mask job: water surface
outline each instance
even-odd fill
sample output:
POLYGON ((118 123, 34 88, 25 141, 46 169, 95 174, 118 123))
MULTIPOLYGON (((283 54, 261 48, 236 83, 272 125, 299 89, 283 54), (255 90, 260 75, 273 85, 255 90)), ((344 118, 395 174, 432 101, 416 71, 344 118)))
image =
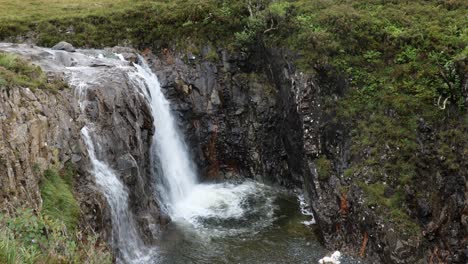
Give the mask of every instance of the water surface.
MULTIPOLYGON (((332 253, 323 248, 313 230, 314 226, 308 226, 303 223, 311 221, 311 216, 302 214, 299 201, 297 195, 284 190, 249 181, 241 183, 201 184, 180 204, 175 206, 176 216, 171 224, 163 231, 158 248, 159 263, 283 263, 317 263, 323 257, 332 253)), ((359 263, 343 257, 340 263, 359 263)))

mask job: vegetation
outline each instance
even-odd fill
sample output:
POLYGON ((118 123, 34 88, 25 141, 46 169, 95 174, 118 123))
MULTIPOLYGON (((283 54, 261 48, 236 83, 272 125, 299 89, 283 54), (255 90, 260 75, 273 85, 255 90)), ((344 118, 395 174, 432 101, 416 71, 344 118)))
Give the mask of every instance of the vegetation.
POLYGON ((332 173, 332 162, 325 157, 326 156, 321 156, 320 158, 316 160, 316 164, 318 179, 322 181, 324 181, 328 180, 332 173))
POLYGON ((60 173, 53 169, 47 169, 44 173, 44 178, 41 185, 41 194, 43 201, 43 209, 39 212, 28 208, 12 209, 13 213, 0 213, 0 263, 13 264, 38 263, 112 263, 112 258, 108 250, 102 243, 98 242, 98 238, 86 236, 83 232, 77 230, 79 215, 79 206, 73 195, 72 188, 72 180, 75 173, 72 166, 68 165, 60 173))
MULTIPOLYGON (((454 174, 459 173, 463 168, 455 151, 466 154, 466 105, 463 97, 462 82, 468 71, 468 20, 466 13, 468 2, 464 0, 415 0, 411 1, 395 0, 216 0, 169 1, 161 0, 91 0, 27 1, 0 1, 0 20, 0 39, 32 38, 40 45, 51 46, 62 40, 84 47, 101 47, 121 44, 156 50, 176 45, 195 50, 201 45, 220 46, 248 53, 259 46, 274 47, 288 47, 300 55, 297 64, 302 72, 312 73, 324 65, 333 67, 349 77, 350 88, 346 96, 337 103, 338 118, 351 128, 352 144, 352 162, 345 174, 356 184, 361 184, 368 198, 387 211, 390 221, 398 223, 406 222, 400 226, 413 226, 413 220, 404 212, 404 185, 414 185, 422 175, 418 175, 418 166, 424 158, 413 154, 418 151, 419 127, 424 124, 437 130, 436 145, 446 167, 454 174), (394 189, 395 196, 385 198, 382 190, 384 182, 394 189)), ((38 87, 45 85, 44 77, 33 68, 13 66, 22 63, 10 55, 0 54, 0 86, 22 83, 38 87)), ((317 160, 321 178, 327 179, 330 165, 324 157, 317 160)), ((214 47, 204 58, 210 60, 219 59, 214 47)))
POLYGON ((44 178, 41 185, 41 194, 43 201, 43 206, 42 213, 47 216, 60 221, 66 226, 68 230, 73 231, 75 230, 78 224, 80 207, 73 195, 71 182, 70 181, 70 175, 73 175, 73 168, 68 168, 63 174, 64 178, 61 177, 58 172, 52 169, 47 169, 44 173, 44 178))
POLYGON ((49 82, 46 75, 42 71, 40 67, 33 65, 13 54, 2 52, 0 52, 0 89, 4 88, 8 89, 14 86, 28 87, 33 90, 38 89, 46 89, 51 91, 55 91, 60 88, 65 87, 63 83, 56 81, 49 82))
POLYGON ((0 214, 0 263, 10 264, 43 263, 91 263, 95 264, 108 263, 112 263, 112 259, 108 251, 104 246, 97 242, 97 238, 91 238, 88 240, 80 240, 82 234, 78 232, 74 233, 70 232, 62 222, 45 215, 36 213, 29 209, 19 209, 13 215, 7 214, 0 214))

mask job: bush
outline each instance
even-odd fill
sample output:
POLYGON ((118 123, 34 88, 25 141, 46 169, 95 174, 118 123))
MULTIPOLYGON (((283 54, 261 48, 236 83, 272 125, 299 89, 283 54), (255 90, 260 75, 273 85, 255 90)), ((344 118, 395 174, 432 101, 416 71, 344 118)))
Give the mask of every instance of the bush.
POLYGON ((326 156, 321 156, 320 158, 316 160, 315 165, 316 163, 317 173, 318 178, 320 181, 324 181, 328 180, 332 173, 332 162, 325 157, 326 156))

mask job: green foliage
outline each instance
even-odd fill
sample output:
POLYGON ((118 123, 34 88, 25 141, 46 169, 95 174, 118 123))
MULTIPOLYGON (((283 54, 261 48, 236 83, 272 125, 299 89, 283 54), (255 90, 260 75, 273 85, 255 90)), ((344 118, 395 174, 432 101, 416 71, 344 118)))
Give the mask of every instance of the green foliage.
POLYGON ((58 219, 64 223, 67 228, 71 231, 75 230, 78 223, 79 213, 80 212, 78 203, 73 195, 71 183, 71 175, 73 175, 72 169, 67 169, 64 179, 53 169, 49 169, 44 172, 44 178, 41 184, 41 194, 43 201, 43 214, 49 216, 54 219, 58 219))
POLYGON ((317 159, 315 163, 316 165, 318 179, 321 181, 325 181, 328 180, 332 173, 332 162, 324 156, 322 156, 318 159, 317 159))
POLYGON ((81 241, 78 238, 83 236, 79 233, 69 233, 64 224, 59 220, 41 214, 37 214, 29 209, 19 209, 13 215, 5 214, 0 214, 0 263, 12 264, 35 263, 112 263, 112 260, 106 248, 99 244, 96 237, 81 241))
POLYGON ((416 222, 410 218, 404 210, 404 195, 402 190, 396 190, 395 192, 388 194, 385 193, 388 188, 391 188, 388 185, 380 183, 371 184, 367 184, 360 182, 359 186, 363 188, 367 196, 366 202, 368 206, 377 206, 376 210, 381 214, 383 214, 386 221, 395 224, 399 229, 405 232, 410 235, 415 235, 420 232, 420 228, 416 222))
POLYGON ((38 66, 32 65, 16 55, 10 53, 0 52, 0 89, 5 88, 10 88, 14 86, 26 87, 33 90, 38 89, 47 89, 52 91, 56 91, 60 87, 65 87, 61 82, 49 83, 46 76, 38 66))
POLYGON ((210 49, 206 55, 205 54, 205 59, 211 61, 213 61, 214 62, 219 60, 219 58, 218 54, 215 49, 211 48, 210 49))

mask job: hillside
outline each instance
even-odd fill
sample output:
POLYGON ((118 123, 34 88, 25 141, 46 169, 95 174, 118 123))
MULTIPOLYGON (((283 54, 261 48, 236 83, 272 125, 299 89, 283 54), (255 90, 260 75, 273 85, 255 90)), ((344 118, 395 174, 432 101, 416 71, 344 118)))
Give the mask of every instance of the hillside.
MULTIPOLYGON (((279 124, 299 122, 302 126, 290 148, 300 145, 298 168, 304 180, 290 179, 283 180, 291 185, 302 185, 310 195, 322 237, 330 248, 341 248, 364 257, 368 238, 370 242, 368 258, 373 259, 385 255, 381 260, 387 262, 409 260, 402 247, 381 249, 381 244, 409 246, 416 254, 434 262, 462 263, 465 258, 467 217, 466 179, 468 170, 468 2, 461 0, 413 0, 315 0, 234 0, 152 1, 148 0, 12 1, 0 0, 0 39, 6 42, 26 42, 50 48, 61 40, 82 48, 98 48, 127 46, 150 53, 169 64, 173 57, 188 65, 211 63, 218 67, 227 61, 239 66, 234 74, 241 74, 249 84, 254 82, 265 89, 276 87, 278 91, 263 90, 258 93, 283 103, 281 110, 297 111, 292 120, 289 112, 276 113, 283 118, 279 124), (286 102, 281 89, 290 78, 298 82, 286 94, 299 95, 294 103, 286 102), (299 84, 312 86, 312 95, 300 94, 299 84), (394 229, 394 237, 384 235, 387 229, 394 229), (302 119, 309 116, 318 123, 308 123, 302 119), (308 149, 308 140, 318 149, 308 149)), ((21 63, 19 67, 5 65, 6 56, 0 57, 0 86, 23 86, 56 89, 55 85, 45 84, 42 72, 35 73, 21 63)), ((230 83, 230 77, 214 71, 219 83, 230 83)), ((173 72, 190 70, 165 65, 173 72)), ((186 105, 191 103, 176 97, 186 105)), ((220 119, 230 114, 223 112, 220 119)))

